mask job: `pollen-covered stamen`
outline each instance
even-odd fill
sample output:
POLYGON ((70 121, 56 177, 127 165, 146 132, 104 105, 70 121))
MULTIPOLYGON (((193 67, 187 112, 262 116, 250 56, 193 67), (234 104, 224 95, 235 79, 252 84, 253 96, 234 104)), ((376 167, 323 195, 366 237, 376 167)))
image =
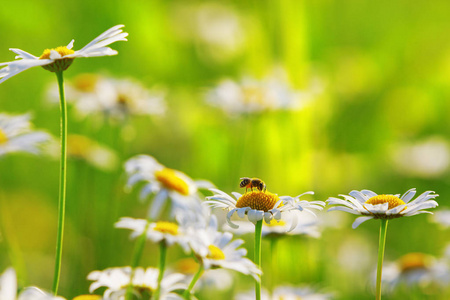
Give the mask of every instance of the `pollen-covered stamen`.
POLYGON ((170 222, 163 221, 159 221, 155 223, 157 224, 156 225, 153 229, 156 231, 160 231, 160 232, 169 234, 174 235, 178 235, 178 231, 179 227, 177 224, 170 222))
POLYGON ((0 129, 0 144, 3 144, 7 142, 8 140, 8 138, 6 134, 0 129))
POLYGON ((399 266, 402 273, 405 273, 416 270, 420 270, 427 269, 429 265, 429 257, 426 255, 422 253, 410 253, 405 255, 399 259, 399 266))
POLYGON ((55 61, 54 62, 47 65, 42 66, 43 68, 52 72, 58 72, 66 70, 72 63, 74 59, 75 58, 66 58, 63 56, 69 55, 74 53, 74 51, 64 46, 62 46, 52 49, 45 49, 43 53, 40 57, 40 59, 50 59, 51 53, 53 51, 55 51, 61 55, 61 58, 55 59, 55 61))
POLYGON ((388 209, 391 209, 400 205, 404 205, 406 203, 399 198, 393 195, 378 195, 373 197, 372 197, 364 203, 366 204, 370 204, 374 205, 388 203, 388 209))
MULTIPOLYGON (((252 209, 264 211, 266 212, 274 208, 274 205, 280 200, 277 195, 269 192, 253 191, 244 194, 237 200, 236 207, 238 208, 249 207, 252 209)), ((279 205, 282 206, 282 204, 279 205)))
POLYGON ((225 256, 221 249, 214 245, 208 245, 209 253, 206 257, 210 259, 218 260, 222 260, 225 259, 225 256))
POLYGON ((183 195, 189 195, 189 187, 187 183, 181 178, 176 174, 175 170, 167 168, 163 169, 155 172, 155 176, 158 181, 165 187, 170 190, 174 190, 183 195))

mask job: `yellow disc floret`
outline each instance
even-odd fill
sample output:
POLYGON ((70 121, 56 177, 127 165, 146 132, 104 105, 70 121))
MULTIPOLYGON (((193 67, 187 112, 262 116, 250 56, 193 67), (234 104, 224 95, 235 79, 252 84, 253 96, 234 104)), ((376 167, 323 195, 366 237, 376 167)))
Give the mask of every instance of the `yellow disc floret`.
MULTIPOLYGON (((252 191, 244 194, 237 200, 236 207, 238 208, 249 207, 252 209, 264 211, 266 212, 274 208, 274 205, 280 200, 277 195, 269 192, 256 191, 252 191)), ((279 205, 282 206, 282 204, 279 205)))
POLYGON ((429 264, 429 257, 426 255, 422 253, 410 253, 405 255, 399 259, 399 264, 401 272, 404 273, 415 270, 427 269, 427 268, 429 264))
POLYGON ((42 65, 43 68, 52 72, 60 72, 66 70, 72 63, 74 58, 68 58, 64 56, 72 54, 75 52, 73 50, 69 49, 65 46, 61 46, 53 49, 45 49, 43 53, 40 57, 40 59, 51 59, 50 56, 52 51, 55 51, 61 55, 61 58, 54 59, 54 62, 51 63, 47 65, 42 65))
POLYGON ((8 140, 8 138, 6 134, 0 129, 0 144, 3 144, 7 142, 8 140))
POLYGON ((178 235, 178 230, 179 228, 177 224, 170 222, 162 221, 158 221, 157 223, 156 221, 156 225, 153 229, 156 231, 159 231, 163 233, 171 234, 172 235, 178 235))
POLYGON ((373 197, 372 197, 364 203, 366 204, 370 204, 374 205, 388 203, 388 208, 391 209, 396 207, 400 205, 404 205, 406 203, 396 196, 392 195, 378 195, 373 197))
POLYGON ((99 76, 95 74, 94 74, 84 73, 86 74, 81 74, 76 77, 73 81, 73 85, 74 85, 76 89, 82 92, 87 92, 87 93, 95 91, 96 85, 99 80, 99 76))
POLYGON ((221 260, 225 259, 225 256, 221 249, 214 245, 210 245, 209 247, 208 245, 209 253, 207 256, 207 258, 217 260, 221 260))
POLYGON ((163 169, 155 172, 155 176, 158 181, 166 188, 170 190, 174 190, 183 195, 189 195, 189 187, 187 183, 181 178, 176 174, 175 170, 167 168, 163 169))
POLYGON ((102 296, 98 295, 89 294, 87 295, 82 295, 76 296, 76 297, 72 299, 74 300, 98 300, 102 299, 102 296))
POLYGON ((199 265, 193 258, 185 258, 187 259, 182 259, 177 261, 176 266, 176 270, 184 274, 194 274, 198 271, 199 265))

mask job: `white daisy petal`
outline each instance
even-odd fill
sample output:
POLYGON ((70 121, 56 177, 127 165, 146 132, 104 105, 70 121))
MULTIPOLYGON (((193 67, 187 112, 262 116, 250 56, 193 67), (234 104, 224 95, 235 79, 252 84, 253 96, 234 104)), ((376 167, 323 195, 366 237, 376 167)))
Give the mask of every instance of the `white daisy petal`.
POLYGON ((352 225, 352 228, 355 229, 361 224, 366 221, 371 220, 369 219, 373 219, 374 218, 370 216, 368 217, 358 217, 354 222, 352 225))

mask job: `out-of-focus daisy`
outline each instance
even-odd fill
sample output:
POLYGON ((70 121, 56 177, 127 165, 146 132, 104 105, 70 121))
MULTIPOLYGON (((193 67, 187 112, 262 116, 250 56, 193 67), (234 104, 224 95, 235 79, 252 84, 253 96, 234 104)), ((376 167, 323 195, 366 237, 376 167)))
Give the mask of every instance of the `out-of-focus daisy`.
MULTIPOLYGON (((204 289, 217 290, 227 290, 232 287, 233 283, 233 278, 229 270, 225 269, 210 269, 205 271, 198 281, 193 290, 200 290, 204 289)), ((191 280, 200 267, 199 263, 192 258, 188 258, 184 259, 178 260, 173 268, 175 272, 178 272, 187 275, 191 280)))
POLYGON ((321 88, 319 82, 314 82, 312 86, 306 91, 295 90, 291 88, 283 71, 281 75, 276 73, 262 80, 258 80, 250 77, 245 77, 239 82, 229 79, 224 80, 215 88, 207 93, 206 98, 207 102, 222 109, 227 113, 231 115, 246 113, 253 113, 274 110, 300 110, 317 96, 320 92, 321 88))
MULTIPOLYGON (((102 120, 106 118, 121 121, 132 115, 161 115, 165 113, 166 107, 164 99, 166 94, 161 90, 155 89, 147 89, 140 83, 135 80, 127 79, 117 79, 89 73, 87 74, 80 74, 67 84, 66 94, 68 101, 74 104, 77 113, 80 117, 95 116, 102 120)), ((53 102, 57 103, 59 98, 57 86, 50 86, 46 96, 53 102)))
MULTIPOLYGON (((269 224, 263 221, 262 230, 262 236, 264 237, 275 238, 290 235, 299 235, 316 238, 320 237, 321 233, 318 223, 318 219, 308 213, 294 210, 285 216, 284 220, 277 221, 273 219, 269 224), (298 223, 294 229, 290 230, 293 222, 293 218, 296 218, 298 223)), ((240 228, 232 228, 227 224, 224 225, 224 230, 229 231, 235 234, 244 234, 253 233, 255 228, 251 222, 245 221, 232 221, 240 228)))
MULTIPOLYGON (((133 273, 131 267, 119 267, 115 268, 109 268, 102 271, 93 271, 88 276, 88 280, 95 281, 91 284, 89 289, 91 293, 97 289, 102 287, 106 287, 103 296, 104 299, 124 299, 128 287, 131 281, 133 289, 133 293, 139 296, 143 293, 147 293, 151 295, 156 291, 159 272, 159 270, 154 268, 149 268, 145 269, 141 268, 136 268, 133 273), (130 280, 131 274, 134 274, 132 280, 130 280)), ((171 300, 182 299, 179 295, 173 292, 173 291, 186 288, 186 286, 183 282, 185 275, 174 273, 164 277, 161 282, 161 288, 160 299, 171 300)))
MULTIPOLYGON (((94 167, 104 171, 111 171, 117 168, 119 159, 115 151, 85 136, 76 134, 68 134, 67 156, 71 159, 84 161, 94 167)), ((48 146, 50 155, 56 158, 59 154, 59 145, 56 141, 48 146)))
POLYGON ((448 170, 450 163, 450 147, 448 143, 445 139, 437 137, 433 137, 426 140, 411 144, 403 143, 400 145, 395 145, 392 154, 393 161, 398 170, 408 176, 414 176, 427 178, 436 177, 441 175, 448 170))
POLYGON ((449 268, 448 264, 429 255, 421 253, 408 253, 395 262, 386 265, 383 270, 382 279, 388 286, 389 289, 393 289, 400 284, 425 286, 433 283, 444 286, 448 283, 449 268))
POLYGON ((176 210, 183 209, 188 209, 201 211, 200 198, 198 190, 202 188, 210 188, 213 186, 210 182, 202 180, 198 181, 193 180, 185 174, 176 170, 168 168, 162 165, 153 157, 146 155, 138 155, 128 160, 125 164, 125 169, 128 177, 127 186, 129 189, 141 181, 145 184, 141 190, 140 195, 140 200, 145 200, 149 194, 155 194, 149 213, 150 218, 153 219, 157 217, 167 199, 170 199, 172 204, 172 214, 175 214, 176 210))
POLYGON ((218 231, 217 219, 213 216, 212 216, 208 225, 206 228, 196 228, 192 230, 190 244, 195 256, 196 256, 205 270, 213 268, 223 268, 237 271, 246 275, 250 275, 257 279, 257 275, 262 273, 261 272, 252 261, 245 257, 247 250, 243 248, 238 248, 245 242, 240 239, 232 240, 233 236, 231 233, 218 231))
POLYGON ((123 32, 121 28, 125 25, 116 25, 103 33, 97 37, 81 49, 76 51, 72 50, 74 39, 67 46, 63 46, 52 49, 46 49, 40 57, 37 57, 29 53, 19 49, 14 48, 10 48, 11 51, 18 55, 15 57, 17 60, 0 64, 0 66, 4 66, 0 71, 0 83, 32 67, 41 66, 45 69, 54 72, 58 72, 66 70, 72 63, 75 58, 84 57, 92 57, 116 55, 118 52, 106 46, 118 41, 126 41, 126 37, 129 33, 123 32))
POLYGON ((122 217, 115 225, 116 228, 123 228, 132 230, 131 238, 136 238, 143 234, 145 230, 147 239, 148 239, 156 243, 164 242, 168 246, 175 244, 179 244, 187 253, 189 250, 189 243, 188 245, 189 238, 184 227, 177 224, 178 223, 163 221, 159 221, 150 223, 144 219, 137 219, 126 217, 122 217))
POLYGON ((436 212, 435 213, 432 217, 432 220, 444 228, 449 228, 450 226, 450 210, 448 209, 443 209, 436 212))
MULTIPOLYGON (((309 202, 304 200, 298 200, 301 195, 296 197, 284 196, 279 196, 268 191, 253 191, 242 194, 234 192, 232 194, 236 199, 217 189, 211 189, 214 195, 207 198, 206 202, 215 208, 221 208, 229 211, 227 215, 227 221, 231 228, 238 228, 238 225, 231 221, 231 218, 235 212, 239 218, 244 218, 247 216, 249 221, 255 224, 259 221, 264 219, 267 224, 271 224, 272 220, 280 221, 285 214, 295 210, 311 212, 310 208, 321 209, 324 204, 320 201, 309 202)), ((290 226, 290 230, 294 229, 297 225, 298 219, 293 217, 290 226)))
POLYGON ((28 114, 14 116, 6 114, 0 114, 0 156, 13 152, 30 152, 28 153, 38 154, 43 144, 51 140, 50 134, 42 131, 35 131, 32 129, 32 125, 30 121, 30 115, 28 114))
MULTIPOLYGON (((263 290, 261 296, 261 300, 299 300, 297 299, 306 300, 325 300, 333 298, 331 294, 326 294, 315 292, 312 288, 306 287, 296 287, 284 286, 280 286, 275 288, 271 296, 266 290, 263 290)), ((235 300, 251 300, 255 299, 255 295, 254 291, 245 293, 241 293, 235 296, 235 300)))
POLYGON ((340 195, 346 200, 331 197, 326 201, 330 205, 338 205, 329 209, 328 211, 337 210, 363 216, 356 219, 351 227, 356 228, 362 223, 371 219, 383 219, 387 220, 407 216, 411 216, 423 213, 432 213, 424 209, 437 207, 438 203, 434 200, 438 195, 431 191, 427 191, 418 196, 416 199, 412 200, 416 193, 416 189, 410 189, 400 197, 400 194, 393 195, 387 194, 378 195, 372 191, 368 190, 357 191, 355 190, 346 195, 340 195))
POLYGON ((22 290, 18 296, 17 293, 17 283, 16 274, 13 268, 8 268, 0 277, 0 299, 3 300, 60 300, 64 300, 64 298, 57 296, 52 295, 41 290, 35 287, 29 287, 22 290))

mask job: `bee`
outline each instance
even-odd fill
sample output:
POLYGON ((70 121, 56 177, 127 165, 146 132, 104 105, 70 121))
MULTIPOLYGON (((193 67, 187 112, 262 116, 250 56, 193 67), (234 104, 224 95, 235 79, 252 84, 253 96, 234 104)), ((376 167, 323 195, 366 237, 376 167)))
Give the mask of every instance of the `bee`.
POLYGON ((240 188, 246 188, 246 193, 247 191, 247 189, 250 188, 253 192, 253 188, 256 188, 257 190, 265 192, 266 190, 266 184, 261 179, 255 178, 244 177, 239 179, 241 180, 239 187, 240 185, 240 188))

